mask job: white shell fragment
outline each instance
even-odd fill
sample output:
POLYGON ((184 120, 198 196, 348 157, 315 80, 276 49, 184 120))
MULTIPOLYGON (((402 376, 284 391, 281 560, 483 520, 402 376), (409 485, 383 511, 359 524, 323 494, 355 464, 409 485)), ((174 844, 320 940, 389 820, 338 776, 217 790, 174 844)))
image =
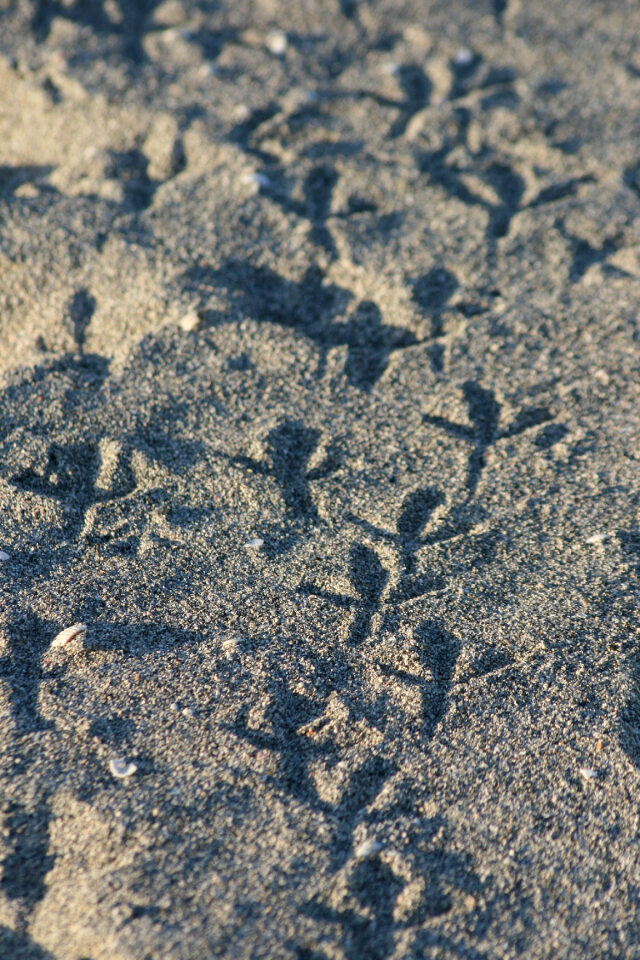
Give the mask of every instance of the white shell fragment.
POLYGON ((5 561, 9 559, 10 555, 4 551, 0 550, 0 561, 5 561))
POLYGON ((244 543, 244 547, 252 549, 257 549, 263 546, 264 540, 256 537, 244 543))
POLYGON ((242 182, 249 185, 257 192, 262 188, 267 188, 270 184, 270 180, 265 174, 258 172, 252 172, 243 175, 242 182))
POLYGON ((361 860, 367 859, 377 854, 381 849, 381 844, 372 839, 365 839, 356 847, 354 852, 356 859, 361 860))
POLYGON ((197 309, 192 307, 179 321, 179 325, 184 332, 193 332, 199 329, 202 324, 202 319, 197 309))
POLYGON ((240 642, 236 639, 230 639, 223 641, 222 646, 223 649, 227 658, 227 659, 231 659, 238 654, 240 647, 240 642))
POLYGON ((110 759, 109 766, 109 770, 114 777, 118 779, 127 779, 137 772, 137 764, 118 758, 110 759))
POLYGON ((597 779, 597 774, 595 770, 591 768, 581 768, 580 773, 583 778, 588 781, 593 781, 597 779))
POLYGON ((266 45, 268 50, 275 56, 281 56, 286 52, 288 44, 287 36, 284 32, 275 30, 269 33, 266 39, 266 45))
POLYGON ((83 623, 77 623, 60 632, 54 639, 50 645, 50 649, 61 648, 66 646, 73 640, 77 639, 83 641, 87 631, 87 625, 83 623))
POLYGON ((598 533, 593 535, 586 540, 587 545, 594 545, 603 543, 611 535, 607 532, 602 533, 598 533))
POLYGON ((453 63, 459 67, 467 67, 474 61, 474 55, 473 51, 466 47, 462 47, 455 52, 453 59, 453 63))

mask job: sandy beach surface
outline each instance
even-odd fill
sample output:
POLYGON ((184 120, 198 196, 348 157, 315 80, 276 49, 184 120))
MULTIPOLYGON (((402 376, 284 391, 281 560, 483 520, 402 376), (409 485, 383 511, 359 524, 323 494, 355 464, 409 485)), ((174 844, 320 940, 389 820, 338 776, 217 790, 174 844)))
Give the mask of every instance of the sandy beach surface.
POLYGON ((303 960, 640 958, 640 151, 640 7, 635 0, 163 0, 0 0, 0 957, 4 960, 204 960, 214 957, 303 960), (53 638, 78 623, 68 644, 53 638))

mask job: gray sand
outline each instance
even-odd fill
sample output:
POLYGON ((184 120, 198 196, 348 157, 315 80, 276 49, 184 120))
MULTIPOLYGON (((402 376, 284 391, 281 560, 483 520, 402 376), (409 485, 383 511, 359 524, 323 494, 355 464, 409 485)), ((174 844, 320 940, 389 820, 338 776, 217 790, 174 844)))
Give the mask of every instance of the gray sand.
POLYGON ((0 2, 0 551, 0 770, 0 957, 15 960, 203 960, 210 957, 330 960, 640 957, 640 615, 640 234, 640 8, 635 2, 518 0, 286 0, 46 2, 0 2), (77 621, 89 626, 84 639, 50 650, 54 636, 77 621))

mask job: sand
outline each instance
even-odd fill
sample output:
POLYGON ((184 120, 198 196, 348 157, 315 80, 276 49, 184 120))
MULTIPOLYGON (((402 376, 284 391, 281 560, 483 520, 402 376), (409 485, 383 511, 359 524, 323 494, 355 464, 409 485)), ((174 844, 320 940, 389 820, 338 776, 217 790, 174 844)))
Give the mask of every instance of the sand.
POLYGON ((0 956, 9 960, 194 960, 215 957, 306 960, 619 958, 640 956, 640 325, 640 162, 640 9, 635 2, 517 0, 244 0, 4 1, 0 12, 0 956), (87 628, 67 644, 50 647, 57 634, 78 622, 87 628))

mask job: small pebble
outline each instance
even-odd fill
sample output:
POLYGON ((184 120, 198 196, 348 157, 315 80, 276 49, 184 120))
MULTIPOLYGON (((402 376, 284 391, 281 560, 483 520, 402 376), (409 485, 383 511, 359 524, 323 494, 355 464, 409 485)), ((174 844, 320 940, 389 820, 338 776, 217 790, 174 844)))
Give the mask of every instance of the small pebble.
POLYGON ((66 647, 72 640, 83 641, 86 635, 87 629, 87 625, 83 623, 77 623, 62 631, 55 637, 50 646, 51 649, 66 647))
POLYGON ((257 549, 263 546, 264 540, 256 537, 244 543, 245 548, 257 549))
POLYGON ((193 709, 189 707, 185 707, 182 711, 183 716, 187 717, 185 718, 193 719, 195 715, 193 709))
POLYGON ((5 561, 9 559, 10 555, 4 551, 0 550, 0 561, 5 561))
POLYGON ((127 779, 137 772, 137 764, 118 758, 110 759, 109 766, 111 774, 118 779, 127 779))
POLYGON ((371 839, 364 839, 355 849, 354 854, 357 859, 362 860, 368 859, 378 853, 381 849, 381 844, 371 839))

